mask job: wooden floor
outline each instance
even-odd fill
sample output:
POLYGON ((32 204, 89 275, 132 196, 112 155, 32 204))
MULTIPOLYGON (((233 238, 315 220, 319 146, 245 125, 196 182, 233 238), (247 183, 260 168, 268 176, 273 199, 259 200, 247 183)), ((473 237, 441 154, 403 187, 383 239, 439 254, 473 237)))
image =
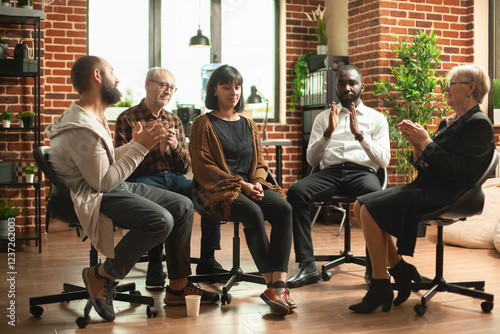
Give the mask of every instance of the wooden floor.
MULTIPOLYGON (((159 317, 147 319, 144 306, 131 305, 121 302, 115 302, 117 317, 113 323, 106 323, 92 310, 92 323, 84 329, 78 329, 75 319, 82 314, 85 301, 45 305, 43 315, 39 318, 32 316, 29 311, 29 297, 60 293, 63 282, 82 284, 81 271, 88 263, 88 241, 83 244, 74 231, 61 222, 53 222, 50 227, 50 233, 43 236, 43 252, 39 255, 35 246, 18 244, 16 254, 15 304, 16 327, 8 326, 7 309, 12 298, 8 297, 7 266, 7 255, 4 249, 1 254, 2 271, 0 275, 0 333, 131 333, 251 333, 469 333, 500 333, 500 306, 488 314, 481 312, 480 301, 443 292, 433 298, 425 315, 420 317, 414 313, 413 306, 419 302, 420 293, 414 293, 406 303, 385 314, 380 311, 367 315, 351 313, 348 309, 349 305, 360 301, 367 289, 363 280, 364 268, 353 264, 345 264, 335 269, 332 280, 292 290, 292 297, 298 305, 296 312, 283 318, 269 313, 269 309, 259 297, 265 287, 251 283, 240 283, 232 288, 232 304, 222 306, 218 304, 201 307, 200 316, 188 318, 184 307, 168 307, 163 304, 164 292, 152 293, 144 290, 146 263, 139 263, 123 282, 136 282, 138 289, 145 295, 153 295, 159 310, 159 317)), ((445 251, 445 275, 448 280, 463 280, 486 279, 486 292, 494 293, 500 299, 500 254, 494 250, 477 250, 446 246, 445 251)), ((415 258, 407 259, 416 265, 423 275, 434 277, 435 228, 430 227, 426 238, 418 240, 415 258)), ((335 236, 338 225, 315 224, 313 231, 314 242, 317 254, 336 254, 343 246, 343 239, 335 236)), ((222 251, 217 252, 217 258, 226 269, 231 266, 232 225, 222 227, 222 251)), ((354 227, 352 236, 354 253, 359 254, 365 251, 360 229, 354 227)), ((193 232, 192 255, 198 255, 200 233, 199 216, 196 216, 193 232)), ((243 241, 242 248, 242 267, 246 270, 254 270, 255 266, 243 241)), ((294 274, 297 270, 292 251, 289 274, 294 274)), ((221 290, 222 284, 202 285, 208 289, 221 290)))

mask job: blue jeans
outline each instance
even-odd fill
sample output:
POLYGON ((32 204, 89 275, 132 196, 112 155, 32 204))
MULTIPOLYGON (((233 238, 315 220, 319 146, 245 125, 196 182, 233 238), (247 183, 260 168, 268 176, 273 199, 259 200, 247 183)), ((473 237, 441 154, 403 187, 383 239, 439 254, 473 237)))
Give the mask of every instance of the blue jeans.
MULTIPOLYGON (((184 175, 180 175, 172 173, 158 173, 145 176, 141 176, 129 181, 151 185, 183 195, 191 199, 192 187, 192 180, 187 179, 184 175)), ((214 221, 201 217, 201 251, 210 250, 220 250, 220 231, 221 225, 220 221, 214 221)), ((155 248, 148 252, 150 259, 154 261, 159 258, 161 259, 162 249, 162 244, 160 244, 155 248)))

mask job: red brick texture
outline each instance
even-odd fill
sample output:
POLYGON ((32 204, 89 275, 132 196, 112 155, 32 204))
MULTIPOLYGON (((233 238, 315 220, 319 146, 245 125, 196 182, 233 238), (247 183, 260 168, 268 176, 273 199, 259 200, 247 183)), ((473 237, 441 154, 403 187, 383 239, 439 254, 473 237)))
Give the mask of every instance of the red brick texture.
MULTIPOLYGON (((473 21, 474 0, 350 0, 348 7, 349 62, 364 71, 365 91, 362 98, 366 104, 378 110, 382 110, 380 100, 371 95, 375 89, 373 82, 389 78, 390 68, 395 63, 392 49, 395 42, 394 34, 400 37, 415 34, 420 28, 428 32, 432 27, 442 38, 438 41, 443 50, 442 59, 442 74, 457 64, 474 61, 473 53, 474 29, 473 21)), ((87 0, 66 0, 64 6, 45 6, 46 18, 42 22, 42 103, 41 108, 42 130, 67 108, 77 97, 71 86, 69 75, 73 61, 87 52, 86 44, 87 0)), ((286 88, 287 104, 280 107, 286 109, 286 117, 278 124, 268 124, 267 132, 269 138, 284 138, 292 140, 293 145, 283 148, 283 185, 285 189, 302 177, 302 110, 289 111, 289 106, 295 63, 301 54, 315 52, 317 43, 314 31, 304 13, 309 13, 325 1, 313 0, 286 0, 286 88)), ((32 99, 28 96, 33 88, 32 79, 22 78, 0 78, 0 113, 7 108, 16 112, 30 108, 32 99)), ((31 160, 31 142, 33 137, 26 133, 0 131, 0 160, 8 159, 31 160)), ((0 36, 7 36, 11 53, 14 47, 22 39, 31 37, 22 26, 1 26, 0 36)), ((11 197, 20 196, 32 200, 33 188, 23 188, 16 190, 0 186, 0 191, 4 191, 11 197)), ((18 220, 18 229, 33 229, 33 215, 18 220)), ((265 157, 273 171, 275 170, 275 148, 270 147, 265 157)), ((398 183, 390 168, 390 183, 398 183)), ((500 141, 499 129, 496 129, 496 142, 500 141)), ((36 0, 35 8, 40 8, 40 1, 36 0)), ((42 199, 42 210, 45 211, 45 203, 42 199)), ((44 197, 48 188, 45 182, 44 197)))

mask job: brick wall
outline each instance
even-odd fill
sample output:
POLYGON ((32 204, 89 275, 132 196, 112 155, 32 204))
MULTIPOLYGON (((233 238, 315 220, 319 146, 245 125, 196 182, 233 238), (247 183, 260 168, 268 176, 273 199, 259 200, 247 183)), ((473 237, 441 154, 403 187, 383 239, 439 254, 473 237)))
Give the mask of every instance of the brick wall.
MULTIPOLYGON (((42 57, 41 96, 41 113, 42 143, 48 144, 44 134, 45 127, 52 122, 54 118, 61 114, 77 96, 73 91, 69 77, 71 67, 75 59, 86 53, 87 0, 56 0, 50 5, 45 7, 45 20, 41 20, 41 53, 42 57)), ((11 110, 15 113, 24 110, 32 110, 33 97, 31 96, 33 87, 33 78, 1 78, 0 85, 0 113, 7 109, 11 110)), ((1 131, 0 136, 0 160, 7 161, 32 161, 33 134, 28 132, 1 131)), ((31 32, 33 27, 25 27, 13 25, 0 27, 0 36, 6 36, 9 41, 9 53, 12 57, 14 47, 23 39, 32 39, 31 32)), ((0 191, 9 198, 26 198, 31 204, 25 202, 25 206, 34 207, 34 188, 25 186, 18 189, 7 187, 0 187, 0 191)), ((34 209, 27 214, 16 219, 17 231, 34 231, 34 209)), ((45 197, 48 193, 48 181, 44 180, 42 186, 42 217, 45 213, 45 197)), ((41 9, 41 1, 36 0, 34 8, 41 9)), ((43 217, 42 219, 42 232, 45 227, 43 217)), ((34 49, 30 43, 30 50, 34 49)))
MULTIPOLYGON (((439 43, 443 46, 442 65, 443 73, 456 64, 473 61, 473 29, 474 1, 452 0, 349 0, 349 62, 361 68, 365 77, 366 88, 362 98, 366 104, 381 111, 380 101, 371 95, 375 88, 373 82, 388 77, 393 60, 392 48, 395 41, 391 34, 399 35, 413 34, 420 28, 427 30, 433 28, 442 37, 439 43)), ((43 69, 42 105, 43 128, 64 111, 77 96, 72 89, 69 77, 70 69, 75 59, 86 54, 86 26, 87 0, 57 0, 45 8, 46 18, 42 23, 43 69)), ((288 106, 297 58, 304 53, 315 52, 317 43, 314 31, 303 13, 313 11, 319 4, 324 5, 323 0, 286 0, 286 93, 287 99, 285 120, 280 124, 268 124, 268 138, 284 138, 292 140, 292 146, 283 147, 283 183, 285 190, 302 176, 302 110, 290 111, 288 106)), ((29 107, 32 101, 26 96, 32 88, 32 79, 2 78, 0 85, 0 113, 7 108, 19 111, 29 107)), ((26 133, 0 132, 0 159, 30 159, 32 137, 26 133)), ((20 40, 29 36, 19 27, 0 27, 0 36, 7 36, 11 52, 20 40)), ((20 191, 22 197, 33 198, 32 189, 8 190, 8 196, 16 196, 20 191)), ((266 156, 272 170, 275 169, 275 149, 270 147, 266 156)), ((32 216, 20 221, 19 229, 28 224, 32 230, 32 216)), ((500 129, 496 129, 496 141, 499 142, 500 129)), ((35 8, 40 8, 40 1, 36 0, 35 8)), ((396 182, 392 174, 391 182, 396 182)), ((46 204, 42 201, 43 211, 46 204)))

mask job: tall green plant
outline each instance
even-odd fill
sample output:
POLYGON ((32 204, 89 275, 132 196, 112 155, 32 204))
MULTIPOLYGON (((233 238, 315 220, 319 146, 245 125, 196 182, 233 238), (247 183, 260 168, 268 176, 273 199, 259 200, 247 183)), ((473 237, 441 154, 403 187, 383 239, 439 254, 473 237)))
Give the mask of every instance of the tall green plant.
POLYGON ((375 83, 377 88, 374 93, 375 96, 382 96, 383 106, 392 108, 392 113, 385 112, 388 121, 391 139, 397 143, 397 148, 395 154, 397 161, 396 169, 398 174, 403 175, 406 182, 411 182, 416 174, 414 167, 408 162, 412 149, 410 143, 402 136, 397 127, 402 120, 408 119, 424 126, 434 117, 443 117, 449 109, 442 97, 438 97, 435 92, 439 86, 443 93, 448 80, 443 76, 436 76, 439 68, 441 51, 437 45, 439 37, 432 31, 428 34, 420 30, 418 34, 412 36, 413 42, 409 43, 407 38, 400 39, 396 37, 398 43, 393 50, 400 61, 398 66, 390 70, 396 82, 388 82, 384 80, 375 83))
POLYGON ((309 71, 309 59, 312 52, 311 53, 303 54, 299 56, 296 64, 294 72, 295 72, 296 76, 293 81, 293 91, 290 97, 291 99, 290 106, 290 110, 296 110, 296 107, 300 106, 300 98, 304 95, 303 91, 305 83, 305 79, 309 71))
POLYGON ((500 109, 500 79, 494 79, 492 80, 493 98, 493 108, 496 109, 500 109))

